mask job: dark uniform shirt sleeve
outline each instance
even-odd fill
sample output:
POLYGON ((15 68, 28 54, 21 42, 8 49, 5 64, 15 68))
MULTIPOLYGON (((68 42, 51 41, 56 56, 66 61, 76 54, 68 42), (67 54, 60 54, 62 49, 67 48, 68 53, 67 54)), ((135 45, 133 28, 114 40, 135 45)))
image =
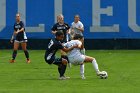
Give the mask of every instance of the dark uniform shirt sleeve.
POLYGON ((69 25, 65 23, 66 29, 69 30, 70 28, 70 26, 69 25))
POLYGON ((21 20, 20 26, 21 24, 21 28, 24 28, 24 24, 21 20))
POLYGON ((57 24, 54 24, 52 28, 51 29, 52 31, 56 31, 57 29, 57 24))

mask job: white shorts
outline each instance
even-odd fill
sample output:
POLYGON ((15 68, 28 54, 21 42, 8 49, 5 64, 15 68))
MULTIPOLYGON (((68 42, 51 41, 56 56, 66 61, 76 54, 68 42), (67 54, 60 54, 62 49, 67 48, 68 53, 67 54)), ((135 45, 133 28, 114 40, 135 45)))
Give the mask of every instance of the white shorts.
POLYGON ((15 40, 14 42, 20 43, 24 43, 28 41, 26 40, 20 40, 22 41, 15 40))
POLYGON ((72 57, 68 57, 68 58, 71 64, 72 63, 74 65, 79 65, 83 63, 85 59, 85 55, 79 54, 77 55, 72 57))

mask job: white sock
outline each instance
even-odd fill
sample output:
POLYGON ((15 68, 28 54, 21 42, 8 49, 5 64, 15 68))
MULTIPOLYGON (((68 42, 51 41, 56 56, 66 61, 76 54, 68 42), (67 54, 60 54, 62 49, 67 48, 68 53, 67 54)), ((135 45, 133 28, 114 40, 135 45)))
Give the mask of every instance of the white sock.
POLYGON ((84 47, 81 51, 82 54, 85 55, 85 49, 84 47))
POLYGON ((84 76, 84 64, 80 65, 80 72, 81 76, 84 76))
POLYGON ((97 72, 99 72, 98 64, 97 63, 95 59, 93 59, 92 64, 97 74, 97 72))

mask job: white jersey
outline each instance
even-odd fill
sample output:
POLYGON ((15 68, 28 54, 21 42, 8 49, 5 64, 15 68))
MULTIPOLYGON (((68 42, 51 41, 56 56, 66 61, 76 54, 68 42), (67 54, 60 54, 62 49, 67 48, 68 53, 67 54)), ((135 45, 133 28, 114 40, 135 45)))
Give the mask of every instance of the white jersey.
POLYGON ((83 33, 79 30, 75 28, 84 28, 84 27, 81 21, 76 22, 78 23, 73 22, 71 26, 71 27, 74 31, 73 35, 74 34, 79 34, 83 36, 83 33))
MULTIPOLYGON (((72 40, 68 42, 63 45, 68 48, 69 48, 76 45, 82 45, 82 42, 78 40, 72 40)), ((74 49, 68 52, 67 56, 69 57, 73 57, 73 56, 81 54, 80 49, 78 48, 74 48, 74 49)))

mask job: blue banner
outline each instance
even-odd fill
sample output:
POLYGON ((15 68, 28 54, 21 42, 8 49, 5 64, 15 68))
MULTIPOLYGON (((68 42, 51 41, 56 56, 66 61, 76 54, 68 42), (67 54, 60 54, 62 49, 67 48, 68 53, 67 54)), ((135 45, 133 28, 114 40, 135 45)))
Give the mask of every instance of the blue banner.
POLYGON ((52 37, 51 30, 52 25, 56 22, 56 16, 61 13, 64 15, 64 21, 70 25, 74 20, 74 15, 79 13, 81 22, 84 24, 84 34, 85 38, 90 39, 140 39, 140 11, 139 13, 140 7, 140 0, 0 0, 0 39, 10 39, 13 32, 13 27, 15 20, 15 14, 20 11, 21 16, 21 20, 25 23, 26 27, 26 29, 27 37, 31 39, 47 39, 52 37))

